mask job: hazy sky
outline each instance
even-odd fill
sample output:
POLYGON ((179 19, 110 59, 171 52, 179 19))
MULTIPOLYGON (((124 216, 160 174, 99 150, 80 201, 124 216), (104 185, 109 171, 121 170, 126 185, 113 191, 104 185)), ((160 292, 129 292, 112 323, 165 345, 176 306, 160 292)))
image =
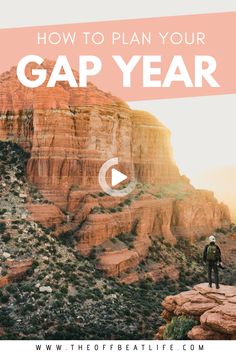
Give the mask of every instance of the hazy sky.
POLYGON ((178 165, 182 173, 187 175, 197 187, 201 177, 206 171, 216 167, 231 166, 236 166, 236 95, 223 95, 221 96, 215 96, 188 98, 178 99, 129 102, 130 106, 135 109, 145 110, 152 113, 157 117, 171 130, 172 136, 171 138, 174 151, 174 158, 178 165))

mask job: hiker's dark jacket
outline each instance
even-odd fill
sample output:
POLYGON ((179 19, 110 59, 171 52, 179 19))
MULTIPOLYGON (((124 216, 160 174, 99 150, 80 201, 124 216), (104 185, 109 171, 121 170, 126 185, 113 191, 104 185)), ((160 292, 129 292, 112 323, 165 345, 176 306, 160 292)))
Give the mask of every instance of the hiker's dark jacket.
MULTIPOLYGON (((204 250, 203 257, 203 261, 206 262, 207 262, 207 250, 210 244, 209 244, 207 245, 206 245, 204 250)), ((218 249, 218 253, 219 257, 218 261, 221 262, 221 251, 218 245, 216 245, 217 249, 218 249)))

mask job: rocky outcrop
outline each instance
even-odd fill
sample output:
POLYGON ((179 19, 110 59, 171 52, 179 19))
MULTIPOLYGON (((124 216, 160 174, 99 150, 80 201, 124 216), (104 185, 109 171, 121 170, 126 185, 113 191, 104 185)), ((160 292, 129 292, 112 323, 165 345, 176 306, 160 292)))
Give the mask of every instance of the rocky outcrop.
POLYGON ((214 231, 218 227, 228 227, 230 218, 227 208, 218 204, 218 203, 211 193, 192 190, 190 196, 178 201, 174 197, 156 198, 151 194, 145 194, 140 196, 138 200, 134 199, 130 204, 125 206, 122 210, 112 213, 105 212, 101 213, 89 214, 82 226, 75 234, 78 240, 77 249, 84 254, 88 254, 94 246, 101 246, 103 249, 107 240, 114 238, 122 233, 135 233, 135 237, 132 243, 133 250, 124 252, 119 250, 119 255, 114 244, 104 251, 99 258, 99 268, 103 269, 110 275, 116 276, 120 274, 121 270, 126 271, 133 268, 134 264, 140 262, 147 256, 152 240, 156 239, 161 235, 171 244, 175 244, 178 237, 184 237, 192 242, 199 237, 206 236, 214 231))
POLYGON ((43 225, 44 226, 49 227, 54 225, 58 225, 63 221, 65 221, 65 217, 58 207, 52 204, 30 204, 30 203, 25 205, 26 208, 29 212, 28 220, 32 220, 37 222, 43 225))
POLYGON ((208 235, 212 233, 214 229, 220 228, 219 225, 223 225, 220 227, 227 228, 229 225, 230 215, 228 207, 222 203, 218 203, 213 193, 205 190, 196 190, 184 198, 178 199, 174 202, 174 208, 172 222, 172 229, 173 233, 177 236, 181 236, 191 241, 202 235, 208 235))
POLYGON ((29 259, 16 261, 9 259, 2 265, 6 265, 8 268, 7 274, 1 277, 0 275, 0 288, 1 288, 11 283, 11 282, 21 278, 32 266, 33 262, 32 259, 29 259))
MULTIPOLYGON (((185 315, 184 316, 191 316, 199 321, 199 325, 193 327, 188 333, 188 338, 196 340, 225 339, 236 339, 236 286, 231 286, 221 285, 220 289, 209 288, 207 284, 203 284, 199 284, 193 287, 193 289, 173 296, 167 296, 162 304, 164 310, 162 314, 163 318, 169 323, 173 317, 185 315)), ((160 328, 157 337, 161 339, 165 330, 165 326, 160 328)))
POLYGON ((171 265, 166 265, 163 261, 159 261, 159 262, 151 264, 150 265, 146 264, 145 271, 146 272, 139 273, 135 271, 125 272, 127 273, 121 274, 121 275, 119 279, 121 283, 126 284, 131 284, 140 281, 150 280, 155 283, 158 283, 167 278, 170 278, 172 282, 173 281, 178 281, 179 279, 179 271, 176 266, 175 264, 171 265))
MULTIPOLYGON (((162 235, 169 243, 174 244, 179 236, 191 240, 211 233, 217 228, 227 228, 231 222, 227 207, 217 202, 212 193, 204 191, 196 191, 190 184, 187 178, 180 175, 178 168, 173 160, 170 142, 170 131, 156 118, 147 112, 131 110, 126 103, 108 93, 103 92, 90 83, 87 88, 70 88, 65 82, 58 83, 55 88, 48 88, 44 85, 38 88, 30 89, 22 86, 16 76, 16 69, 12 68, 9 72, 3 73, 0 77, 0 139, 14 141, 30 153, 26 168, 28 180, 40 190, 44 198, 36 198, 36 203, 32 203, 26 190, 27 207, 29 212, 26 216, 29 220, 35 220, 46 226, 56 225, 58 230, 62 230, 61 223, 67 223, 66 231, 73 230, 77 243, 76 248, 87 256, 94 247, 104 248, 105 252, 99 252, 99 266, 113 276, 129 269, 146 257, 152 239, 162 235), (98 183, 98 172, 105 160, 118 156, 121 170, 127 174, 135 174, 140 186, 127 198, 115 198, 104 195, 98 183), (105 242, 120 235, 122 233, 134 233, 133 249, 124 251, 104 247, 105 242)), ((42 66, 50 74, 54 63, 46 60, 42 66)), ((27 75, 31 76, 32 64, 27 67, 27 75)), ((77 72, 74 76, 79 79, 77 72)))

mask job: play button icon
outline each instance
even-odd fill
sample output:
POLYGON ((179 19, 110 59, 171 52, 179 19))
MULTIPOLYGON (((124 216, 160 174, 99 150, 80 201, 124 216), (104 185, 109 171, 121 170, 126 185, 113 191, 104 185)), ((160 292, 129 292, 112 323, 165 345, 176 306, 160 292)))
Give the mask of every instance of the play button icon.
POLYGON ((113 187, 120 183, 124 181, 128 178, 127 176, 116 169, 114 168, 112 168, 112 187, 113 187))
POLYGON ((99 182, 100 185, 104 192, 110 195, 111 196, 117 197, 121 197, 125 196, 133 191, 136 185, 136 181, 134 177, 131 176, 129 177, 120 171, 115 168, 111 168, 111 183, 110 181, 111 186, 107 183, 106 179, 106 175, 109 169, 115 165, 119 165, 119 159, 116 157, 108 160, 104 163, 100 169, 98 178, 99 182), (115 186, 128 179, 129 179, 129 183, 123 188, 119 189, 115 189, 111 188, 111 187, 116 187, 115 186))

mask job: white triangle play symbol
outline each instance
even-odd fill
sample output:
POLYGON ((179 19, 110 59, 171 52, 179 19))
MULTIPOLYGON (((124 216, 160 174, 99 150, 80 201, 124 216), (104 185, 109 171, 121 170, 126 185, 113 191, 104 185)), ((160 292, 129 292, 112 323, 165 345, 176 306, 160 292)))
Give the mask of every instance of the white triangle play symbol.
POLYGON ((128 178, 126 175, 117 170, 113 168, 112 169, 112 186, 114 186, 120 183, 128 178))

